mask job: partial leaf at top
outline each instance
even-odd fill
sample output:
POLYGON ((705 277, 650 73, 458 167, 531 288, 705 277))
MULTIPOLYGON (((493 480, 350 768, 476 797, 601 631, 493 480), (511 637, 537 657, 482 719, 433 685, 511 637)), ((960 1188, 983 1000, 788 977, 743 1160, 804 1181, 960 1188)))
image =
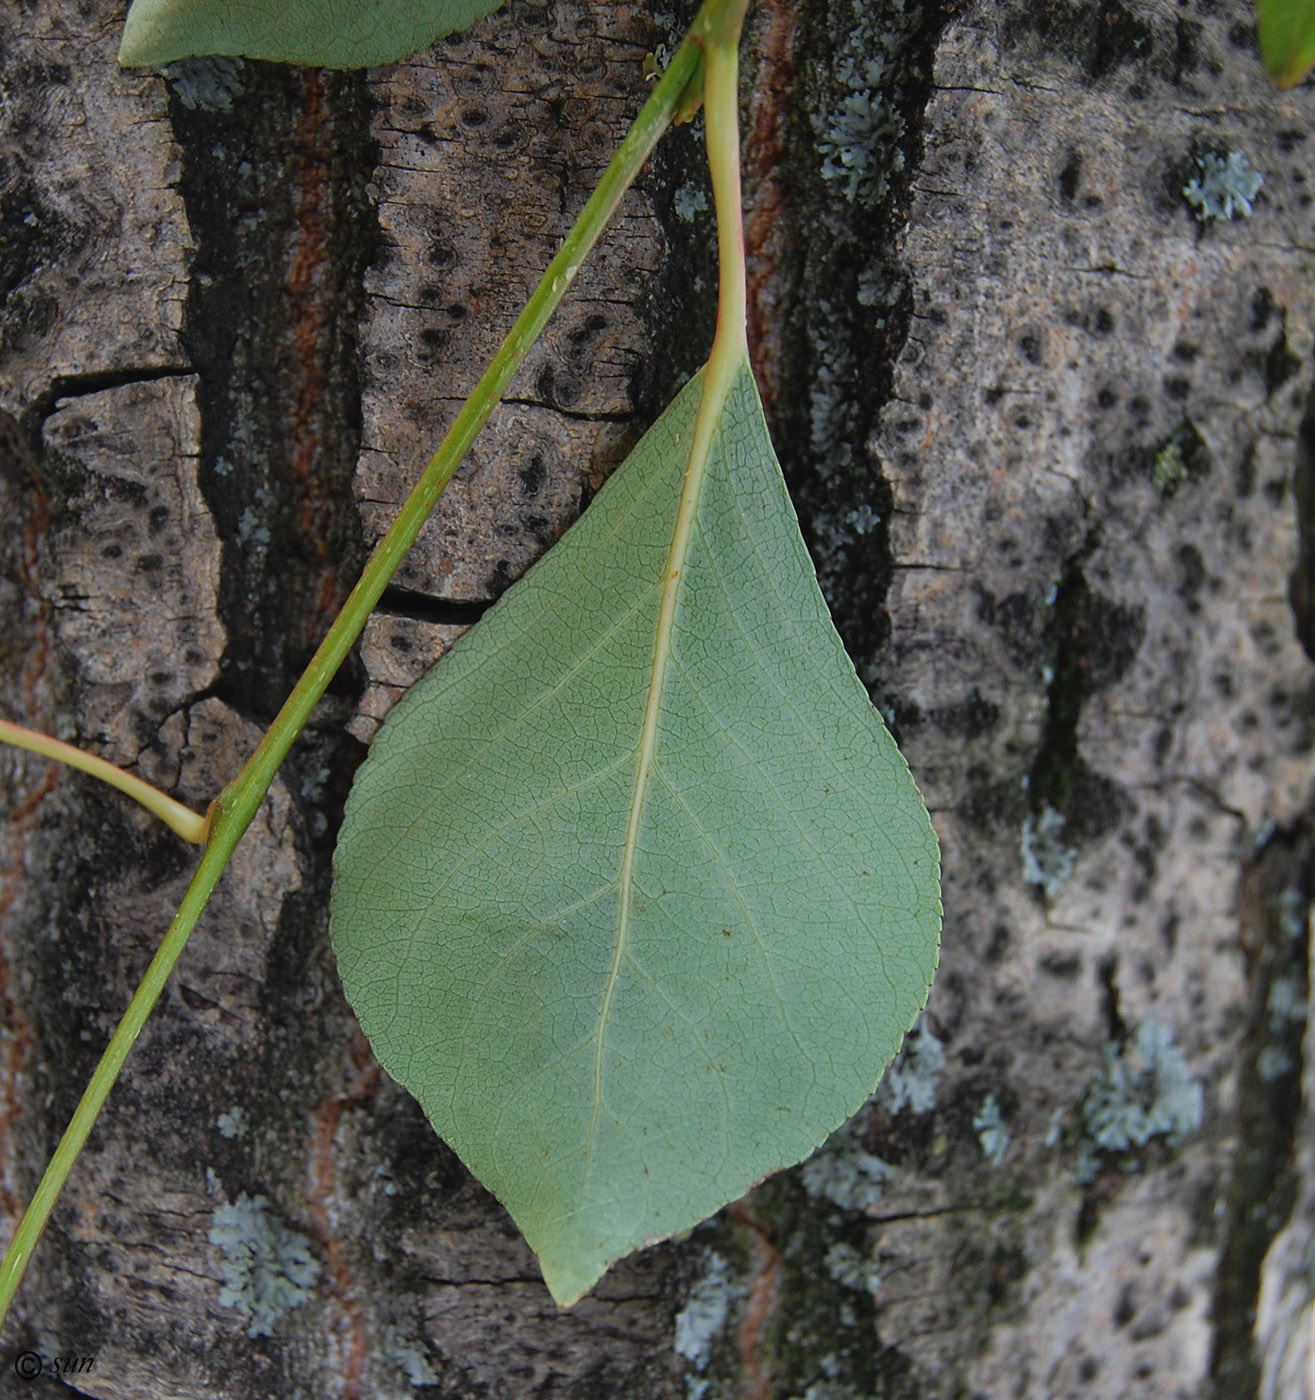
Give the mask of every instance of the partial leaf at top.
POLYGON ((572 530, 390 714, 355 782, 339 845, 330 927, 344 985, 380 1061, 418 1097, 438 1132, 508 1208, 536 1252, 556 1300, 570 1304, 620 1255, 695 1224, 775 1169, 801 1160, 866 1099, 924 1002, 937 957, 940 912, 936 839, 905 764, 869 701, 830 622, 770 445, 747 361, 736 370, 711 445, 683 558, 671 553, 700 381, 686 387, 572 530), (682 571, 672 626, 664 629, 659 603, 670 564, 682 571))
POLYGON ((158 65, 197 55, 235 55, 309 66, 358 69, 398 60, 494 11, 503 0, 329 0, 133 0, 126 23, 118 61, 125 66, 158 65))
POLYGON ((1315 0, 1256 0, 1259 39, 1262 57, 1267 70, 1280 87, 1291 87, 1298 84, 1315 63, 1315 0))

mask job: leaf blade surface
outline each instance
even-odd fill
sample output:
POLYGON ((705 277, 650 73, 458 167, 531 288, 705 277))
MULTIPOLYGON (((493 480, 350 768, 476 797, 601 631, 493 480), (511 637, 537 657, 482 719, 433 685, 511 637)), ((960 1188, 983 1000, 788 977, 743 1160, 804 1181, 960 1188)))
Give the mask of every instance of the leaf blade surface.
POLYGON ((302 65, 341 68, 370 67, 404 58, 447 34, 463 29, 500 6, 503 0, 335 0, 134 0, 126 21, 118 62, 126 66, 158 65, 197 55, 235 55, 302 65))
POLYGON ((537 1254, 557 1301, 571 1303, 621 1254, 695 1224, 771 1171, 802 1159, 867 1097, 924 1001, 938 951, 939 907, 936 841, 905 764, 872 707, 830 623, 769 442, 747 362, 735 376, 698 488, 672 623, 664 636, 661 605, 700 386, 689 384, 569 533, 390 714, 354 787, 340 840, 331 927, 344 985, 381 1062, 417 1096, 437 1130, 511 1212, 537 1254))

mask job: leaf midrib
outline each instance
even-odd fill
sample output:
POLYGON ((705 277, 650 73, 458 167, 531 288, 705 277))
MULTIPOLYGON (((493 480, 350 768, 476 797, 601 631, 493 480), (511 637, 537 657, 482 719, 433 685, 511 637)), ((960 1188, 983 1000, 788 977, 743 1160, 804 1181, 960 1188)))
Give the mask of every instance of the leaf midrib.
POLYGON ((711 453, 711 444, 740 366, 747 368, 747 353, 718 358, 716 345, 707 366, 666 562, 654 635, 653 657, 618 879, 617 935, 601 1001, 595 1039, 591 1112, 584 1145, 586 1168, 582 1191, 587 1190, 588 1169, 602 1106, 602 1086, 607 1025, 628 945, 639 835, 648 792, 651 785, 665 685, 670 666, 676 611, 711 453))

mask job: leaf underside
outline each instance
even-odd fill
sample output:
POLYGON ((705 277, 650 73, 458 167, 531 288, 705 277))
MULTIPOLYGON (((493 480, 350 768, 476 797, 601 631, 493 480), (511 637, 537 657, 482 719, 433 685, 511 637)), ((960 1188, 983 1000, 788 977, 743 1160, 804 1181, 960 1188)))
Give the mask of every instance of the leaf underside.
POLYGON ((125 66, 158 65, 197 55, 235 55, 302 65, 341 68, 368 67, 399 60, 497 9, 503 0, 313 0, 134 0, 127 18, 118 61, 125 66))
POLYGON ((1291 87, 1300 82, 1315 62, 1315 0, 1256 0, 1259 42, 1265 67, 1280 87, 1291 87))
POLYGON ((868 1097, 925 1000, 937 957, 940 915, 937 844, 913 780, 848 661, 815 582, 746 362, 737 373, 712 441, 669 635, 663 637, 658 610, 701 381, 684 389, 569 533, 390 714, 354 784, 338 849, 330 928, 345 988, 380 1061, 419 1099, 434 1127, 517 1220, 559 1304, 573 1303, 620 1255, 694 1225, 772 1171, 801 1160, 868 1097), (644 766, 641 737, 651 684, 660 690, 652 764, 644 766))

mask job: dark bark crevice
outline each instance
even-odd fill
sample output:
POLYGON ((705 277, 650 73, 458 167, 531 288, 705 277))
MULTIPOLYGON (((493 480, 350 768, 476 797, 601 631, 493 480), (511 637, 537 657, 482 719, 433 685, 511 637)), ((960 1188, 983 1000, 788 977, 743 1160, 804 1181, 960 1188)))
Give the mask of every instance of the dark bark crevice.
POLYGON ((189 364, 125 367, 54 377, 45 391, 34 399, 22 416, 24 432, 40 453, 41 431, 46 421, 57 409, 63 401, 132 385, 188 376, 193 372, 189 364))
POLYGON ((777 216, 784 226, 775 246, 775 372, 768 412, 776 448, 835 623, 865 682, 882 689, 875 661, 890 631, 885 602, 893 567, 889 542, 891 491, 867 443, 891 394, 894 367, 908 336, 912 306, 909 282, 895 245, 911 199, 911 179, 919 167, 925 109, 932 93, 932 60, 950 12, 944 4, 864 4, 838 0, 805 14, 795 44, 778 179, 786 193, 777 216))
POLYGON ((1307 657, 1315 662, 1315 395, 1308 402, 1298 433, 1292 483, 1298 531, 1298 559, 1289 579, 1289 593, 1297 636, 1307 657))
POLYGON ((1310 917, 1315 890, 1315 844, 1308 822, 1272 834, 1243 868, 1241 930, 1249 987, 1249 1019, 1239 1047, 1237 1107, 1233 1136, 1238 1146, 1224 1190, 1224 1244, 1215 1283, 1212 1311, 1214 1330, 1210 1375, 1212 1400, 1252 1400, 1259 1393, 1260 1367, 1254 1335, 1264 1261, 1273 1240, 1289 1219, 1301 1188, 1294 1148, 1301 1115, 1302 1050, 1309 993, 1310 917))
POLYGON ((170 113, 184 156, 180 189, 198 242, 181 338, 198 372, 202 433, 201 485, 224 543, 220 614, 229 635, 218 692, 239 711, 267 723, 300 672, 359 570, 363 547, 350 489, 361 443, 358 337, 364 271, 376 254, 377 229, 365 186, 374 161, 369 134, 369 106, 363 76, 246 64, 241 99, 226 108, 187 107, 175 96, 170 113))
POLYGON ((486 613, 492 604, 485 600, 461 601, 439 599, 401 587, 386 588, 374 616, 398 616, 421 622, 451 626, 472 626, 486 613))

